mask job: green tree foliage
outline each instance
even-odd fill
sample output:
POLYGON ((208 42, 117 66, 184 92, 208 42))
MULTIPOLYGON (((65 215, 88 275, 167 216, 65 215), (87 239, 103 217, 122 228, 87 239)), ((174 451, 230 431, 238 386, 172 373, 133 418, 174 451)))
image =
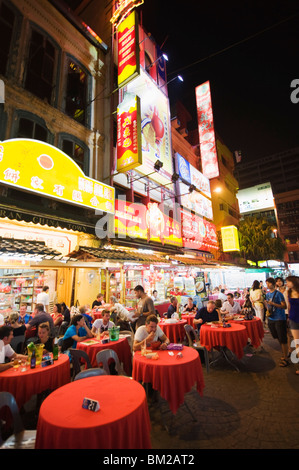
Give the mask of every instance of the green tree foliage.
POLYGON ((240 253, 245 259, 253 262, 258 266, 258 261, 269 260, 283 260, 283 256, 286 250, 286 246, 279 236, 273 238, 273 226, 269 224, 266 220, 254 217, 247 217, 240 221, 239 230, 240 253))

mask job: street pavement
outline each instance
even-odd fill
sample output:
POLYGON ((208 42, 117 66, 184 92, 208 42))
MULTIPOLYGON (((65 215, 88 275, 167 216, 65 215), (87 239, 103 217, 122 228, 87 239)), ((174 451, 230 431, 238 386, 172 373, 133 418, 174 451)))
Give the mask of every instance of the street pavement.
POLYGON ((281 353, 279 344, 268 332, 263 339, 263 351, 254 353, 252 346, 246 346, 244 356, 241 361, 233 360, 239 369, 239 373, 222 358, 207 372, 203 363, 203 369, 205 384, 203 396, 199 395, 194 387, 185 397, 185 401, 193 416, 191 416, 185 405, 181 406, 176 415, 172 417, 167 402, 160 398, 157 404, 150 401, 149 408, 152 426, 151 438, 153 449, 287 449, 299 449, 299 376, 295 374, 296 366, 292 364, 284 368, 279 367, 281 353))

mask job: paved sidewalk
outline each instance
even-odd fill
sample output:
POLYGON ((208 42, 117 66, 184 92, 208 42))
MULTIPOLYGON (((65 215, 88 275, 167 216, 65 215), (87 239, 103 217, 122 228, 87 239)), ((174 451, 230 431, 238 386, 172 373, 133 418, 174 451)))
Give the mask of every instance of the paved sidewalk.
POLYGON ((201 398, 194 389, 185 396, 185 400, 197 422, 193 422, 186 407, 182 405, 173 420, 166 401, 160 399, 159 404, 155 403, 149 405, 152 428, 151 436, 153 449, 299 449, 299 376, 295 375, 295 365, 291 365, 285 368, 278 367, 281 354, 278 341, 273 339, 270 334, 265 334, 263 345, 265 351, 250 355, 253 350, 250 346, 245 348, 246 355, 239 361, 235 360, 241 372, 234 371, 223 358, 207 373, 204 364, 203 369, 205 381, 204 394, 201 398), (170 427, 169 433, 164 428, 162 418, 166 425, 170 427))

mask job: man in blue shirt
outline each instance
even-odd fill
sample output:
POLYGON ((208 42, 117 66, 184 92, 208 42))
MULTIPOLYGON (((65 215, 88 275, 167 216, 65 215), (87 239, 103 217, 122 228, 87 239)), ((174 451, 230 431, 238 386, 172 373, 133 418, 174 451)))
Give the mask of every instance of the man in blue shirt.
POLYGON ((284 296, 281 292, 275 289, 275 280, 272 278, 268 278, 266 281, 267 287, 269 291, 266 294, 265 306, 270 315, 268 315, 268 326, 271 334, 274 339, 278 339, 281 346, 283 357, 281 358, 280 367, 285 367, 289 365, 288 357, 287 330, 287 322, 285 313, 286 305, 285 301, 284 296))

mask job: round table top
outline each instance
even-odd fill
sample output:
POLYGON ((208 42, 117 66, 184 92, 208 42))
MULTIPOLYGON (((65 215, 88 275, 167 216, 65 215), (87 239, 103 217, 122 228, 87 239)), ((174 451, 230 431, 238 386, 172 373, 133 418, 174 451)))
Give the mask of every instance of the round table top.
POLYGON ((210 325, 206 323, 201 326, 200 331, 200 341, 201 345, 206 347, 209 350, 217 346, 225 346, 233 352, 240 360, 244 353, 243 348, 247 343, 248 339, 248 335, 246 327, 233 321, 228 322, 232 327, 224 327, 221 325, 210 325))
POLYGON ((144 389, 139 383, 128 377, 107 375, 82 379, 70 383, 56 390, 45 399, 41 406, 37 428, 36 448, 64 448, 73 449, 100 448, 104 449, 115 448, 150 448, 150 425, 146 397, 144 389), (95 412, 81 408, 85 397, 99 402, 100 410, 95 412))

